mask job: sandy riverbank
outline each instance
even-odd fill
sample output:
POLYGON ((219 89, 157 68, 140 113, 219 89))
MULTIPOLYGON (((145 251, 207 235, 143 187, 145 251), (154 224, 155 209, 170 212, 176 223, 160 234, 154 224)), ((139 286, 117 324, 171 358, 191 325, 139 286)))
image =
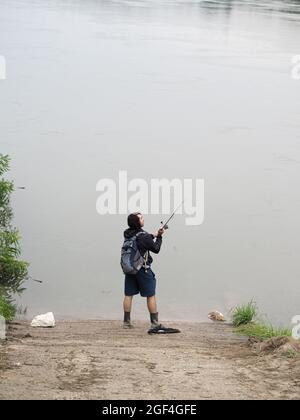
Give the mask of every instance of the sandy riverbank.
POLYGON ((182 329, 182 334, 151 336, 147 334, 148 323, 138 322, 133 330, 123 330, 118 321, 82 321, 70 322, 59 322, 54 329, 34 329, 24 322, 12 325, 9 334, 9 338, 5 345, 0 345, 0 399, 279 399, 300 399, 300 358, 289 359, 271 354, 256 354, 247 344, 247 338, 238 337, 233 334, 229 325, 209 323, 177 323, 171 325, 182 329))

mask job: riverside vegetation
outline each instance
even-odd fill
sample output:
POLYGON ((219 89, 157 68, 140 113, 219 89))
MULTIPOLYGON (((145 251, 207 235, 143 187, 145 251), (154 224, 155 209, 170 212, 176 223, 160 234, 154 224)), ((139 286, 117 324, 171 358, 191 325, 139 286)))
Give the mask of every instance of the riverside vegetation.
POLYGON ((20 294, 24 289, 23 285, 28 276, 28 263, 20 259, 21 250, 20 245, 20 236, 18 230, 12 225, 13 213, 11 206, 11 195, 14 190, 14 183, 5 179, 3 175, 9 171, 10 158, 6 155, 0 154, 0 242, 0 315, 8 321, 13 319, 17 310, 14 298, 15 294, 20 294))

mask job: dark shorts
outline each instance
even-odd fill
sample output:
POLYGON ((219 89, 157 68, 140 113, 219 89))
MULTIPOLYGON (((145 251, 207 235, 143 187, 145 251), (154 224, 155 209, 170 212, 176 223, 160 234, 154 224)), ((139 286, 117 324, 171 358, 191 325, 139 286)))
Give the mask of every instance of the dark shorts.
POLYGON ((135 295, 139 293, 143 297, 150 297, 155 295, 156 289, 156 280, 154 272, 149 268, 146 272, 144 268, 141 268, 139 272, 135 275, 125 274, 125 289, 124 291, 126 296, 131 296, 135 295))

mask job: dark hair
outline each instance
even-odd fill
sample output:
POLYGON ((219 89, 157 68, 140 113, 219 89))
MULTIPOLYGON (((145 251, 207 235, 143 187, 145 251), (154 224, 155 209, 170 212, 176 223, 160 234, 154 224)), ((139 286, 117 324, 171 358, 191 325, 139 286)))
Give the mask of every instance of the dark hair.
POLYGON ((133 213, 129 215, 127 219, 128 226, 133 229, 140 229, 141 226, 139 216, 142 213, 133 213))

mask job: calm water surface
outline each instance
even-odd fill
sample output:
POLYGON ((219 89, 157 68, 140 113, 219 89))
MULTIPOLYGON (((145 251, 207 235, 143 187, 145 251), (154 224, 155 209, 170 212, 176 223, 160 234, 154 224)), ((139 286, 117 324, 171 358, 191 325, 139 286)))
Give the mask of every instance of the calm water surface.
MULTIPOLYGON (((288 324, 293 315, 300 314, 300 225, 299 221, 300 207, 300 81, 292 77, 292 57, 300 54, 300 1, 192 1, 0 0, 0 54, 6 58, 8 78, 0 81, 0 151, 12 156, 11 176, 18 185, 27 187, 14 193, 15 223, 22 233, 23 257, 31 262, 30 275, 43 281, 42 285, 31 282, 22 297, 22 306, 28 306, 28 315, 53 310, 57 317, 78 318, 117 318, 122 316, 123 279, 119 265, 119 253, 125 216, 101 216, 95 211, 97 181, 104 177, 117 179, 119 169, 127 170, 129 178, 205 178, 205 220, 203 226, 185 227, 183 216, 176 218, 165 238, 162 251, 153 267, 158 279, 159 310, 163 319, 205 320, 208 311, 215 308, 226 312, 234 305, 254 298, 271 321, 288 324)), ((147 317, 144 300, 137 298, 133 315, 136 319, 147 317)), ((151 232, 161 220, 156 216, 148 216, 146 226, 151 232)))

